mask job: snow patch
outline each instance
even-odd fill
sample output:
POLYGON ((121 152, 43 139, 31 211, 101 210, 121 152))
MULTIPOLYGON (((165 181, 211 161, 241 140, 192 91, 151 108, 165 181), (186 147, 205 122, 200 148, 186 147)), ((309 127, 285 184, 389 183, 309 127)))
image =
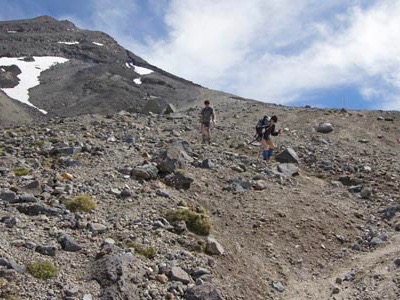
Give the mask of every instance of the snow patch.
POLYGON ((96 42, 91 42, 95 45, 100 46, 104 46, 104 44, 96 42))
POLYGON ((63 41, 59 41, 56 43, 70 45, 75 45, 80 43, 77 41, 69 42, 63 41))
POLYGON ((141 79, 142 78, 137 78, 133 80, 134 82, 135 83, 139 85, 142 84, 141 79))
POLYGON ((7 31, 7 33, 17 33, 17 31, 7 31))
MULTIPOLYGON (((135 72, 139 74, 140 75, 145 75, 153 73, 154 71, 147 68, 137 66, 132 63, 126 64, 129 65, 133 67, 135 72)), ((129 66, 128 68, 130 68, 129 66)))
POLYGON ((34 87, 40 84, 39 77, 42 72, 48 69, 54 65, 60 63, 64 63, 68 61, 66 58, 49 56, 39 57, 34 56, 34 61, 24 61, 22 56, 18 58, 4 57, 0 57, 0 65, 5 66, 17 65, 22 72, 17 76, 20 80, 18 85, 13 88, 5 88, 1 89, 10 97, 21 102, 37 109, 44 114, 47 114, 47 112, 43 110, 38 108, 29 102, 29 89, 34 87))

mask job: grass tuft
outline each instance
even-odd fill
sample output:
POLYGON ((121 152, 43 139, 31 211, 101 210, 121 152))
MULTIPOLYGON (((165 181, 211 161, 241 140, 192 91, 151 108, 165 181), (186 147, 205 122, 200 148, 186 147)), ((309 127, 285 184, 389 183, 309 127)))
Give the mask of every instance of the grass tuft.
POLYGON ((147 258, 152 259, 154 258, 157 252, 155 248, 150 246, 151 247, 145 247, 137 243, 132 242, 128 242, 127 245, 128 247, 133 248, 134 248, 135 252, 147 258))
POLYGON ((42 261, 36 261, 31 263, 27 265, 27 269, 32 276, 39 279, 49 279, 54 277, 57 276, 57 267, 50 261, 40 260, 42 261))
POLYGON ((192 210, 184 208, 181 208, 167 212, 166 219, 170 222, 185 221, 187 228, 192 232, 199 235, 204 236, 209 235, 211 228, 211 222, 209 217, 205 213, 204 209, 200 209, 196 212, 192 210))
POLYGON ((90 212, 96 208, 96 203, 93 198, 89 195, 80 195, 66 202, 66 207, 73 212, 90 212))
POLYGON ((15 176, 25 176, 31 173, 31 170, 27 168, 23 167, 13 168, 13 174, 14 172, 15 176))

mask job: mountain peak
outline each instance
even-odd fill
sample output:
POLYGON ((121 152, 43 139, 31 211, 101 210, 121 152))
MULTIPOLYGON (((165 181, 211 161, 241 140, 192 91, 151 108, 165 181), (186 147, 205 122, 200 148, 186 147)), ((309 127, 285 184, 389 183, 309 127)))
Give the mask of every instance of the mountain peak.
POLYGON ((122 110, 134 112, 145 112, 152 111, 158 114, 169 102, 177 107, 184 107, 197 100, 201 87, 167 72, 150 64, 138 56, 121 46, 109 35, 100 31, 82 30, 69 21, 59 21, 50 16, 40 16, 32 19, 4 21, 0 22, 0 79, 0 89, 7 93, 6 89, 10 87, 10 78, 14 78, 12 88, 19 88, 25 84, 21 78, 30 77, 32 82, 32 74, 26 74, 25 70, 40 69, 38 80, 39 84, 34 86, 25 86, 29 91, 29 104, 41 111, 47 111, 49 117, 60 116, 64 117, 92 113, 110 114, 122 110), (43 57, 48 57, 52 61, 59 61, 61 57, 69 62, 45 67, 41 67, 39 60, 43 62, 43 57), (146 70, 144 75, 141 71, 141 67, 146 70), (14 72, 15 70, 20 71, 20 75, 14 72), (149 103, 156 103, 150 108, 149 103))

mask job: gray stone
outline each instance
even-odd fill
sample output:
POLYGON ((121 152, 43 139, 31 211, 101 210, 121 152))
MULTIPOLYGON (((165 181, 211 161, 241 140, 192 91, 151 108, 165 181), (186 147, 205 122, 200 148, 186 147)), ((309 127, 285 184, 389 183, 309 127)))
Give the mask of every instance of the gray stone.
POLYGON ((57 247, 53 245, 38 245, 35 250, 37 252, 44 255, 51 256, 55 256, 56 254, 57 247))
POLYGON ((363 188, 360 193, 361 198, 365 199, 369 199, 370 198, 372 193, 371 189, 367 188, 363 188))
POLYGON ((159 189, 156 191, 156 195, 166 198, 170 198, 171 197, 168 191, 164 189, 159 189))
POLYGON ((20 194, 18 202, 23 203, 31 203, 38 202, 38 199, 32 194, 25 193, 21 195, 20 194))
POLYGON ((284 292, 286 288, 285 287, 281 282, 273 282, 272 285, 272 287, 276 290, 280 292, 284 292))
POLYGON ((207 269, 202 267, 197 267, 197 268, 193 270, 192 275, 193 277, 197 278, 202 276, 203 275, 207 275, 211 274, 210 270, 207 269))
POLYGON ((201 162, 201 167, 203 168, 210 169, 215 168, 215 164, 209 159, 206 159, 201 162))
POLYGON ((285 176, 294 176, 299 175, 299 168, 295 165, 291 163, 282 163, 277 166, 278 171, 284 175, 285 176))
POLYGON ((188 163, 192 163, 193 159, 189 156, 188 151, 192 151, 191 150, 188 143, 184 141, 180 141, 172 144, 168 149, 163 151, 157 156, 156 160, 158 168, 161 172, 166 173, 172 173, 179 169, 184 169, 188 163))
POLYGON ((38 204, 34 204, 36 205, 27 205, 29 206, 22 205, 17 207, 17 210, 20 212, 30 216, 34 216, 43 214, 45 215, 52 216, 56 216, 60 214, 60 213, 57 209, 38 204))
POLYGON ((170 174, 164 177, 164 182, 169 186, 171 186, 177 189, 181 189, 185 190, 189 189, 194 180, 194 178, 190 176, 182 174, 183 173, 173 173, 175 174, 170 174))
POLYGON ((133 169, 131 173, 131 176, 135 178, 147 180, 153 179, 157 178, 158 172, 158 170, 156 166, 151 164, 145 164, 147 165, 138 166, 133 169))
POLYGON ((333 131, 333 127, 331 123, 325 122, 327 123, 323 123, 319 124, 317 128, 316 127, 317 132, 324 133, 329 133, 333 131))
POLYGON ((373 246, 376 246, 381 245, 385 243, 382 239, 377 237, 373 237, 370 241, 369 244, 373 246))
POLYGON ((13 202, 17 197, 16 193, 12 191, 9 191, 5 190, 7 191, 2 191, 0 194, 0 199, 4 201, 11 202, 13 202))
POLYGON ((189 300, 224 300, 224 298, 221 292, 214 284, 206 282, 200 285, 196 285, 192 287, 187 289, 184 296, 184 299, 189 300))
POLYGON ((90 223, 89 226, 89 230, 94 234, 92 235, 96 235, 104 233, 107 231, 107 226, 104 225, 99 223, 90 223))
POLYGON ((171 280, 182 282, 183 284, 187 284, 191 282, 192 280, 189 274, 179 267, 172 267, 170 272, 169 274, 169 278, 170 276, 171 280))
POLYGON ((256 180, 255 182, 254 180, 253 188, 256 190, 263 190, 267 188, 267 184, 265 180, 256 180))
POLYGON ((281 152, 275 156, 275 160, 282 163, 299 163, 300 161, 300 160, 297 154, 293 149, 289 147, 281 152))
POLYGON ((17 224, 19 220, 16 216, 4 216, 6 217, 2 217, 1 220, 2 223, 6 224, 7 227, 11 228, 17 224))
POLYGON ((64 235, 60 237, 59 242, 63 250, 70 252, 76 252, 81 250, 82 248, 71 236, 67 235, 64 235))
POLYGON ((110 245, 110 254, 107 254, 96 260, 91 267, 92 274, 92 278, 98 282, 102 289, 102 297, 98 299, 117 299, 134 300, 141 299, 141 293, 143 289, 141 284, 146 273, 147 269, 141 260, 131 253, 117 247, 110 245))
POLYGON ((221 244, 215 239, 211 237, 208 237, 207 239, 206 252, 207 254, 214 255, 223 255, 225 252, 221 244))

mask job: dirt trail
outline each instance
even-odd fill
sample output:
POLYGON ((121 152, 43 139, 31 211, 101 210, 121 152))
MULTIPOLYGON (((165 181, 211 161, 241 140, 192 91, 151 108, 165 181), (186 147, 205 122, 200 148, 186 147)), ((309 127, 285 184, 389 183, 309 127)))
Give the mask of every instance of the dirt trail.
POLYGON ((396 267, 394 260, 400 257, 400 234, 396 234, 386 244, 371 252, 358 254, 354 256, 339 266, 331 273, 326 276, 301 282, 292 280, 288 283, 289 287, 284 299, 294 299, 298 300, 307 299, 327 299, 330 297, 333 299, 398 299, 398 294, 399 282, 397 282, 397 290, 396 292, 396 281, 391 282, 394 286, 386 282, 385 284, 378 284, 383 277, 391 277, 395 274, 400 275, 400 269, 396 267), (337 278, 345 279, 346 274, 354 274, 354 280, 350 281, 344 281, 340 284, 336 282, 337 278), (334 287, 339 287, 338 294, 333 293, 334 287), (369 290, 363 290, 363 286, 369 286, 369 290), (371 280, 378 282, 371 285, 371 280), (361 295, 366 292, 369 296, 361 295))

